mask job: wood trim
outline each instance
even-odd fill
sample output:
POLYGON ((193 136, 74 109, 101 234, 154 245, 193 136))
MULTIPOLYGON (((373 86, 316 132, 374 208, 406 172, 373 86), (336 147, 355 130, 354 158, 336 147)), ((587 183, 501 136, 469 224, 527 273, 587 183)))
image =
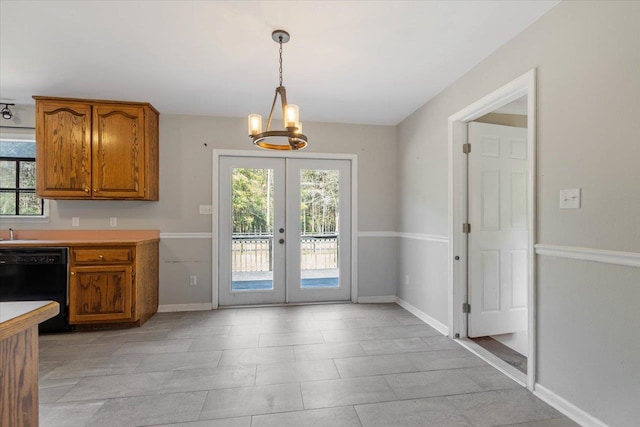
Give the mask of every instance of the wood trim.
MULTIPOLYGON (((60 310, 59 304, 53 300, 47 303, 43 302, 43 305, 39 307, 16 316, 0 323, 0 340, 6 339, 6 338, 21 332, 29 328, 57 315, 60 310)), ((0 303, 0 308, 4 308, 5 311, 9 312, 8 305, 13 303, 0 303)))
POLYGON ((608 427, 605 423, 563 398, 553 392, 547 388, 536 382, 533 392, 534 395, 542 400, 580 425, 584 426, 601 427, 608 427))
POLYGON ((202 232, 198 232, 174 233, 168 232, 166 233, 160 233, 160 239, 211 239, 214 233, 202 232))
POLYGON ((145 145, 144 151, 145 159, 144 196, 145 200, 155 201, 159 201, 159 185, 160 181, 159 176, 159 114, 152 106, 148 105, 144 107, 145 145))
POLYGON ((198 311, 206 311, 214 309, 211 303, 193 303, 189 304, 165 304, 158 307, 158 313, 167 312, 175 312, 198 311))
POLYGON ((55 97, 35 95, 31 97, 35 100, 49 100, 70 102, 93 103, 109 104, 118 105, 131 105, 146 106, 152 109, 156 114, 160 114, 158 110, 149 103, 147 102, 134 102, 130 101, 108 100, 89 99, 79 98, 55 97))
POLYGON ((626 252, 587 248, 582 247, 562 246, 546 244, 535 244, 535 251, 536 255, 540 255, 580 260, 635 267, 640 267, 640 253, 634 252, 626 252))
POLYGON ((398 233, 393 231, 361 231, 357 232, 357 237, 360 238, 384 237, 398 237, 398 233))
POLYGON ((404 300, 399 297, 396 297, 396 303, 427 324, 435 329, 443 335, 448 336, 449 334, 449 327, 443 323, 430 316, 418 308, 404 300))
POLYGON ((397 233, 398 237, 417 240, 436 242, 443 243, 449 243, 449 237, 442 235, 431 235, 415 233, 410 233, 400 232, 397 233))
POLYGON ((135 291, 135 318, 141 326, 158 311, 159 301, 159 245, 157 241, 135 247, 135 274, 133 286, 135 291))
POLYGON ((388 295, 386 296, 368 296, 358 297, 357 302, 357 303, 361 304, 386 303, 395 303, 396 301, 396 296, 394 295, 388 295))

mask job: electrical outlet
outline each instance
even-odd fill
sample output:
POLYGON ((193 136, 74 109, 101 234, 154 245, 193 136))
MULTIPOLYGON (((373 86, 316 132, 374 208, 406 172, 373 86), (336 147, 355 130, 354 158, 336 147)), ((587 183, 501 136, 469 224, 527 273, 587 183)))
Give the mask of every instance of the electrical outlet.
POLYGON ((560 190, 560 209, 576 209, 580 208, 581 204, 581 193, 580 188, 575 188, 571 189, 566 189, 560 190))
POLYGON ((117 217, 110 217, 110 227, 117 227, 117 217))
POLYGON ((204 215, 211 215, 213 214, 213 210, 212 205, 200 205, 199 208, 199 214, 204 215))
POLYGON ((75 227, 79 227, 80 225, 80 217, 72 217, 72 226, 75 227))
POLYGON ((189 284, 192 286, 197 286, 197 276, 195 275, 190 275, 189 280, 189 284))

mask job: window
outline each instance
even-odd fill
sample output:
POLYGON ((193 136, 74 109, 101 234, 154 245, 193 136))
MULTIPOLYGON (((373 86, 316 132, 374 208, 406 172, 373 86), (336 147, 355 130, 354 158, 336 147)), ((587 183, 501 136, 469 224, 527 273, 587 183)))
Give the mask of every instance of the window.
POLYGON ((46 217, 45 201, 35 196, 36 179, 35 156, 35 141, 15 140, 0 140, 0 216, 5 217, 46 217))

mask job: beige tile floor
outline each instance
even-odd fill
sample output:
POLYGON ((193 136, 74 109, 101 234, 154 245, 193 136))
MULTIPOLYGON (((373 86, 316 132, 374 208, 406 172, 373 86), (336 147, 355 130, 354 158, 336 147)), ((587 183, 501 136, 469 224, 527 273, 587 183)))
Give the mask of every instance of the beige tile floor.
POLYGON ((475 356, 395 304, 332 304, 305 306, 231 309, 213 311, 157 314, 141 328, 40 336, 40 423, 41 427, 122 426, 279 426, 486 426, 563 427, 575 424, 475 356))

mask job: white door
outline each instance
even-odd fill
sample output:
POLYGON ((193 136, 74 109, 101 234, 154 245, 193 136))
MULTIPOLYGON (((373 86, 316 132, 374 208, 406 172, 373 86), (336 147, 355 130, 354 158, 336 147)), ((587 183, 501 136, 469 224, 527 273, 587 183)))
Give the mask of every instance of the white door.
POLYGON ((475 337, 527 331, 528 233, 527 203, 528 171, 526 129, 506 126, 471 122, 469 126, 469 140, 472 148, 469 156, 468 185, 469 221, 471 228, 468 238, 469 257, 468 276, 469 301, 471 306, 468 325, 468 336, 475 337))
POLYGON ((218 267, 219 289, 219 304, 223 306, 346 300, 350 299, 351 227, 350 161, 343 160, 295 159, 221 156, 219 168, 219 263, 218 267))
POLYGON ((285 302, 285 247, 284 243, 285 229, 285 159, 246 157, 219 157, 219 270, 219 304, 224 306, 250 304, 272 304, 285 302))
POLYGON ((287 302, 337 301, 350 299, 351 227, 350 161, 343 160, 293 159, 287 159, 287 166, 287 302))

